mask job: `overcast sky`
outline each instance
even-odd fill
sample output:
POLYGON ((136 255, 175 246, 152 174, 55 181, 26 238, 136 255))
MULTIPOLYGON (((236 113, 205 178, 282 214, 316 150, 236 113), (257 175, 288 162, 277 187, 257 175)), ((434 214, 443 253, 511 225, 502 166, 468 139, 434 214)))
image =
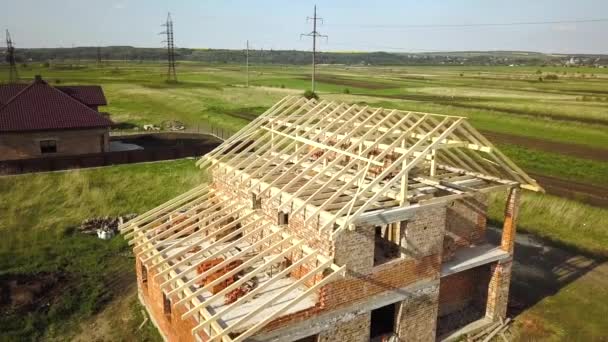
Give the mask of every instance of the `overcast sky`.
POLYGON ((10 30, 17 47, 53 47, 127 45, 142 47, 162 47, 161 24, 165 19, 167 11, 171 11, 174 21, 176 46, 192 48, 244 48, 247 38, 255 49, 310 49, 310 40, 299 35, 311 31, 311 24, 306 21, 306 16, 312 16, 313 4, 317 4, 319 14, 325 21, 317 30, 330 37, 319 44, 320 49, 327 51, 399 51, 403 52, 485 50, 519 50, 562 53, 608 53, 608 0, 517 0, 505 1, 483 0, 396 0, 386 1, 326 0, 311 1, 305 0, 181 0, 177 1, 159 0, 24 0, 12 1, 4 0, 0 12, 0 26, 10 30), (482 26, 476 24, 499 24, 482 26), (597 20, 593 22, 571 22, 597 20))

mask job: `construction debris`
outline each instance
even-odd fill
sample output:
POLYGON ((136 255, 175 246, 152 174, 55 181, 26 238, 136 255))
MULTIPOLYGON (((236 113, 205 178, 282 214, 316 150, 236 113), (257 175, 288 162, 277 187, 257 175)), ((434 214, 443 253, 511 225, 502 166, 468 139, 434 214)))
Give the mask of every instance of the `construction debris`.
POLYGON ((487 342, 491 341, 494 337, 500 336, 501 340, 505 341, 509 341, 509 339, 506 335, 507 330, 510 328, 511 318, 507 318, 506 320, 502 320, 493 323, 488 326, 480 332, 476 334, 471 336, 467 336, 465 340, 468 342, 487 342))
POLYGON ((107 240, 111 238, 118 233, 118 226, 123 223, 127 222, 137 216, 134 212, 123 216, 113 217, 108 216, 102 217, 96 217, 85 219, 77 229, 80 232, 84 234, 89 234, 91 235, 96 234, 101 239, 107 240))
POLYGON ((144 318, 142 322, 139 326, 137 330, 138 331, 140 331, 145 325, 148 321, 149 319, 144 310, 141 310, 142 315, 144 318))
POLYGON ((157 126, 153 124, 147 124, 142 126, 145 131, 160 131, 160 127, 157 126))
POLYGON ((185 130, 185 125, 183 122, 176 120, 166 120, 161 123, 161 128, 164 130, 176 131, 185 130))

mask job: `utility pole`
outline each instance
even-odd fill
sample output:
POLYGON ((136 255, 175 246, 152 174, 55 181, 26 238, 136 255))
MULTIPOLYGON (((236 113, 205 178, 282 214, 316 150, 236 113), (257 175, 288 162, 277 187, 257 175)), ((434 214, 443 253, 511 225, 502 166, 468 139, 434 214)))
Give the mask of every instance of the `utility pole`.
POLYGON ((9 64, 9 74, 8 83, 16 83, 18 80, 18 73, 16 65, 15 56, 15 49, 9 32, 7 28, 6 33, 6 48, 7 46, 6 60, 9 64))
POLYGON ((249 42, 247 39, 246 44, 246 86, 248 89, 249 85, 249 42))
POLYGON ((177 79, 175 65, 174 37, 173 28, 173 23, 170 12, 168 14, 166 23, 161 25, 166 27, 166 31, 161 32, 160 34, 166 34, 166 38, 165 42, 167 43, 167 59, 168 63, 167 78, 167 83, 177 83, 177 79))
POLYGON ((301 34, 301 36, 309 36, 313 38, 312 62, 312 92, 315 93, 315 85, 316 63, 316 41, 317 37, 323 38, 327 39, 327 35, 320 34, 317 30, 317 22, 319 21, 323 24, 323 18, 317 17, 316 4, 314 7, 314 13, 313 17, 307 17, 307 21, 312 19, 313 25, 313 31, 307 34, 301 34))

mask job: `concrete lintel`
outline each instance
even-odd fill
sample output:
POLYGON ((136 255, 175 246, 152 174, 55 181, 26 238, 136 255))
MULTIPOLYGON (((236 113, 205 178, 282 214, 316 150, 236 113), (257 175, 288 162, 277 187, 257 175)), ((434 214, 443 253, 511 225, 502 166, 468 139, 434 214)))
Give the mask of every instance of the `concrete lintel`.
POLYGON ((463 248, 457 250, 453 259, 443 264, 441 268, 441 278, 449 275, 494 262, 504 260, 509 258, 510 254, 497 246, 487 243, 475 247, 463 248))
POLYGON ((445 206, 446 204, 443 200, 426 204, 417 204, 401 207, 373 211, 364 213, 354 220, 353 224, 356 226, 374 226, 390 224, 390 223, 404 221, 413 218, 418 210, 427 209, 433 207, 445 206))
POLYGON ((364 302, 359 301, 349 306, 318 315, 306 320, 272 331, 251 337, 246 341, 255 341, 282 342, 293 341, 317 334, 334 326, 339 323, 347 322, 366 312, 391 304, 399 302, 431 292, 438 291, 439 283, 439 279, 433 280, 422 280, 405 287, 366 298, 364 302))

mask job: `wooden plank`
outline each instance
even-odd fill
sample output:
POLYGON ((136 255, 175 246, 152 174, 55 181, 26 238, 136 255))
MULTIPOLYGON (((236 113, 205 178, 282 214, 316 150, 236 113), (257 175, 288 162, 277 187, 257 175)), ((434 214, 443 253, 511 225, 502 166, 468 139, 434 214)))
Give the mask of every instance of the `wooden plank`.
MULTIPOLYGON (((206 271, 200 274, 187 281, 184 286, 189 286, 195 284, 196 282, 225 267, 231 262, 244 255, 254 250, 258 246, 266 242, 280 234, 280 232, 276 232, 266 236, 263 238, 257 241, 245 249, 241 250, 235 255, 230 258, 226 258, 225 260, 206 271)), ((248 234, 215 252, 206 259, 212 259, 224 253, 238 244, 247 240, 250 236, 257 234, 257 230, 248 234)), ((199 265, 193 265, 180 273, 180 277, 185 275, 194 269, 199 265)), ((173 280, 169 280, 161 285, 161 289, 165 287, 173 280)), ((170 292, 171 295, 177 293, 180 289, 175 289, 170 292)), ((258 230, 264 228, 263 224, 258 230)))
POLYGON ((318 266, 314 270, 310 271, 272 297, 261 304, 255 309, 249 312, 227 328, 222 332, 218 335, 212 337, 209 341, 213 341, 223 336, 228 334, 240 325, 248 321, 257 315, 273 303, 282 298, 309 280, 318 273, 320 273, 327 268, 331 263, 331 261, 327 261, 318 266))
MULTIPOLYGON (((315 292, 336 278, 336 277, 341 276, 344 274, 346 266, 342 266, 339 271, 333 272, 325 277, 320 281, 308 289, 303 293, 301 295, 286 303, 280 308, 278 310, 271 314, 263 320, 247 330, 234 339, 234 341, 243 341, 254 334, 267 324, 286 311, 291 307, 295 305, 315 292)), ((212 341, 216 339, 218 337, 214 337, 212 341)))
MULTIPOLYGON (((191 309, 182 316, 183 319, 214 302, 215 300, 220 299, 226 294, 235 289, 275 264, 282 262, 286 256, 300 248, 303 242, 304 241, 299 240, 284 250, 250 272, 246 273, 235 282, 215 294, 210 298, 204 301, 191 309)), ((202 291, 207 291, 214 286, 228 277, 230 277, 244 269, 252 265, 259 260, 287 242, 286 240, 282 240, 254 257, 248 260, 240 266, 229 272, 205 286, 202 291)), ((180 304, 179 301, 176 305, 180 304)))
MULTIPOLYGON (((216 313, 211 317, 197 326, 191 331, 194 333, 199 330, 204 328, 213 323, 220 318, 255 296, 270 285, 272 280, 280 279, 288 275, 297 268, 317 255, 318 251, 314 251, 308 254, 307 254, 274 276, 269 280, 261 284, 235 302, 229 305, 216 313)), ((184 319, 190 316, 185 315, 181 318, 184 319)))

